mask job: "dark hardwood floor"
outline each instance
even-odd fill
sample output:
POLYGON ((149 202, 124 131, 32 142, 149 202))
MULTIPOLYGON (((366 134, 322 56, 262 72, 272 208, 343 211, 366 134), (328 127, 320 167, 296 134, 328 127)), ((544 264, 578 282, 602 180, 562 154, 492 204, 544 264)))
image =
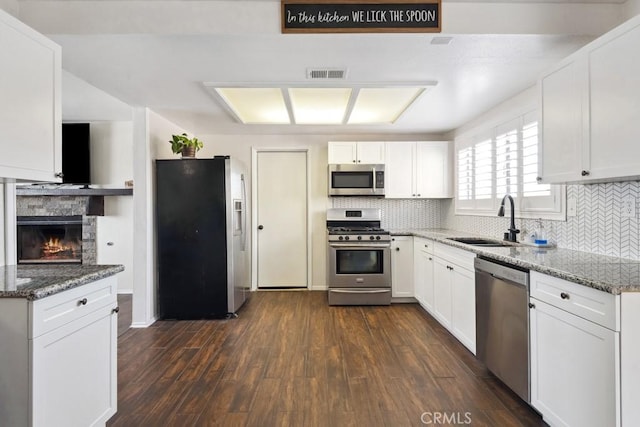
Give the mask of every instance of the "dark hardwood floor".
POLYGON ((132 294, 118 294, 117 298, 119 310, 118 317, 118 336, 120 336, 124 333, 130 328, 132 321, 132 294))
POLYGON ((400 304, 384 307, 328 307, 325 292, 304 292, 271 291, 254 293, 236 319, 216 321, 159 321, 147 329, 130 329, 119 337, 118 362, 118 413, 109 421, 108 426, 416 426, 425 425, 534 426, 545 425, 533 410, 485 370, 482 364, 416 304, 400 304))

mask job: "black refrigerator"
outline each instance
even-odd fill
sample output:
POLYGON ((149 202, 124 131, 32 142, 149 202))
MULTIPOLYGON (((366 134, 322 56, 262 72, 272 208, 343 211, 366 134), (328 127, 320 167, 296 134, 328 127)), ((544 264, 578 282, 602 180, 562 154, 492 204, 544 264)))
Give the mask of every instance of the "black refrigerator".
POLYGON ((225 318, 236 313, 248 296, 250 275, 245 231, 246 219, 246 197, 244 173, 240 164, 225 155, 207 159, 156 160, 156 202, 158 309, 160 318, 184 320, 225 318))

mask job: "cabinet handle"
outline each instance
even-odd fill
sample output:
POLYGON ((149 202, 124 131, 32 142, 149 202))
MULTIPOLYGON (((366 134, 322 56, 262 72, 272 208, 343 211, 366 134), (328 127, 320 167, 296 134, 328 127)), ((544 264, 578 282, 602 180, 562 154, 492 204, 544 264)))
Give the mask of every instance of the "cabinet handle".
POLYGON ((531 303, 529 303, 529 307, 530 309, 534 309, 536 308, 535 304, 531 303))
POLYGON ((417 197, 421 197, 421 195, 419 194, 417 194, 417 197))
POLYGON ((428 260, 431 261, 432 261, 432 257, 429 257, 428 260))
POLYGON ((353 163, 357 163, 356 162, 355 158, 354 160, 352 160, 353 163))
POLYGON ((538 177, 540 176, 536 177, 536 181, 538 182, 541 182, 542 181, 542 177, 538 177))
POLYGON ((115 314, 119 313, 120 309, 118 305, 117 308, 116 306, 113 310, 112 308, 112 313, 116 313, 115 314))
POLYGON ((57 172, 59 173, 55 173, 55 177, 58 178, 63 178, 64 176, 65 175, 61 172, 57 172))
POLYGON ((585 170, 584 169, 581 173, 582 176, 586 176, 590 175, 590 172, 585 170))
POLYGON ((78 301, 78 305, 86 305, 88 302, 87 298, 84 298, 78 301))
POLYGON ((361 160, 356 161, 359 163, 361 163, 361 160))
POLYGON ((447 266, 447 269, 452 270, 453 270, 453 267, 449 266, 447 266))
POLYGON ((400 251, 400 248, 398 247, 395 248, 396 251, 400 251))
POLYGON ((564 292, 563 291, 560 295, 561 298, 567 300, 570 298, 570 295, 564 292))
POLYGON ((415 197, 416 195, 417 194, 412 194, 412 197, 415 197))

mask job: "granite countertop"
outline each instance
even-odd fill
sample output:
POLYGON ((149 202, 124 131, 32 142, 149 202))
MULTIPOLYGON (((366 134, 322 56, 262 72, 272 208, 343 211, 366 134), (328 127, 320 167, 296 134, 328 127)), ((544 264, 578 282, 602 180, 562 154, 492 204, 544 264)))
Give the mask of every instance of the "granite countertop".
MULTIPOLYGON (((542 248, 521 244, 505 247, 479 247, 448 240, 447 237, 486 237, 472 233, 442 229, 406 229, 404 230, 391 230, 391 235, 408 235, 426 238, 475 253, 481 256, 543 273, 613 294, 617 295, 623 292, 640 292, 640 261, 601 255, 585 252, 559 248, 542 248)), ((498 241, 498 238, 487 237, 498 241)))
POLYGON ((9 266, 0 266, 0 298, 25 298, 29 300, 36 300, 113 275, 124 270, 124 265, 11 265, 9 266))

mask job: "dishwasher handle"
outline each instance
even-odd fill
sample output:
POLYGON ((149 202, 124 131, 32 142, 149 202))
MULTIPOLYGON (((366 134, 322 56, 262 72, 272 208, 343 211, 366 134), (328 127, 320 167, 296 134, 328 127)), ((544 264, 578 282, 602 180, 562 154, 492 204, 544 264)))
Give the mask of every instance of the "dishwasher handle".
POLYGON ((529 284, 529 271, 512 266, 510 266, 498 263, 481 258, 475 258, 474 263, 476 272, 483 272, 491 275, 494 277, 519 284, 528 288, 529 284))

